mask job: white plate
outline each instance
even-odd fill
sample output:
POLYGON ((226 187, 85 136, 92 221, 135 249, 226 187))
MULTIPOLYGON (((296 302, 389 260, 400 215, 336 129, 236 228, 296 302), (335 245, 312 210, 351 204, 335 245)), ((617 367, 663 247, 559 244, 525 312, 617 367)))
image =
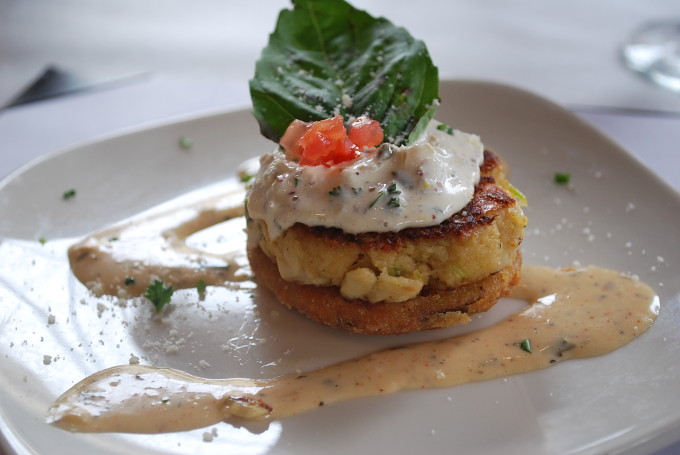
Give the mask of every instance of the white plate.
POLYGON ((659 292, 663 310, 653 328, 639 339, 612 354, 599 358, 569 361, 543 371, 447 389, 418 391, 341 403, 281 421, 239 428, 222 423, 204 430, 161 435, 71 434, 44 424, 45 411, 59 394, 90 373, 140 357, 143 363, 175 367, 205 377, 268 376, 312 368, 391 345, 446 336, 493 323, 519 306, 507 299, 467 327, 398 337, 370 337, 348 334, 323 327, 281 307, 268 293, 258 290, 229 291, 213 288, 204 302, 198 302, 195 292, 183 291, 173 297, 173 310, 163 318, 154 318, 149 304, 94 297, 70 274, 64 250, 77 238, 195 189, 230 178, 239 162, 272 146, 260 137, 249 111, 221 113, 105 139, 44 158, 11 175, 0 184, 0 426, 7 447, 18 453, 252 453, 389 453, 544 454, 624 452, 645 453, 680 439, 680 279, 680 201, 677 195, 619 147, 563 109, 526 92, 494 83, 444 82, 438 119, 479 135, 511 164, 513 182, 528 195, 530 224, 523 249, 525 262, 551 265, 594 264, 636 274, 659 292), (573 185, 567 188, 553 183, 554 172, 571 172, 573 185), (177 144, 181 135, 193 139, 194 148, 183 151, 177 144), (64 202, 63 191, 77 189, 77 197, 64 202), (204 442, 204 432, 217 431, 212 442, 204 442))

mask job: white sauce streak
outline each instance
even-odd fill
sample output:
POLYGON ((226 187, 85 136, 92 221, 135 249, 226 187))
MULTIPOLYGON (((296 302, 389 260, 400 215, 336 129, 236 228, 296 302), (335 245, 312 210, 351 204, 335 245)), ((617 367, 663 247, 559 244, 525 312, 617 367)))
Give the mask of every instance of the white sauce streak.
POLYGON ((301 413, 342 400, 387 394, 403 390, 446 387, 543 369, 564 360, 602 355, 621 347, 647 330, 658 314, 659 302, 653 290, 641 282, 614 271, 594 267, 560 270, 530 266, 523 269, 522 280, 513 295, 532 303, 525 310, 489 328, 448 339, 384 350, 308 373, 292 374, 269 380, 230 379, 222 380, 201 379, 176 370, 130 365, 105 370, 84 380, 62 395, 49 411, 48 422, 69 431, 154 433, 186 430, 208 426, 233 416, 252 419, 276 419, 301 413), (522 340, 529 340, 531 353, 522 349, 522 340))
POLYGON ((411 146, 389 147, 366 153, 357 160, 331 167, 320 166, 302 166, 286 158, 284 153, 277 150, 262 157, 260 169, 254 180, 248 199, 248 213, 253 219, 266 221, 271 240, 297 222, 312 226, 337 227, 348 233, 398 231, 408 227, 435 226, 462 209, 471 199, 480 175, 479 167, 483 161, 483 146, 478 136, 456 130, 438 129, 439 123, 433 121, 420 139, 411 146))

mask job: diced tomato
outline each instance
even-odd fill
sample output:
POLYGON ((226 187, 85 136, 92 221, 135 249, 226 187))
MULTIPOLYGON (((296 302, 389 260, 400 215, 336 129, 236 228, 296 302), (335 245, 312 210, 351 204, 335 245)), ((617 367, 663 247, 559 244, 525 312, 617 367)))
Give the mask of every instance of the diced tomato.
POLYGON ((338 116, 312 123, 310 127, 299 140, 297 145, 300 151, 300 164, 307 165, 318 165, 322 164, 328 166, 342 162, 354 158, 356 150, 352 145, 347 138, 347 132, 345 128, 342 116, 338 116))
POLYGON ((338 115, 337 116, 315 122, 311 125, 310 131, 319 132, 327 136, 332 141, 337 141, 346 137, 347 133, 342 116, 338 115))
POLYGON ((301 151, 297 144, 300 139, 310 128, 312 126, 312 122, 305 122, 295 119, 287 128, 279 143, 289 154, 291 158, 299 158, 301 151))
POLYGON ((314 122, 306 133, 299 140, 298 145, 302 151, 302 155, 311 158, 317 158, 331 151, 337 142, 342 140, 347 135, 341 115, 336 117, 314 122))
POLYGON ((349 139, 360 149, 367 147, 374 147, 382 143, 384 136, 383 131, 379 122, 366 116, 359 117, 351 123, 349 134, 349 139))
POLYGON ((354 159, 358 154, 358 149, 347 138, 343 140, 332 143, 328 143, 324 141, 315 141, 305 149, 300 160, 300 164, 313 166, 318 165, 324 165, 328 167, 346 161, 354 159))
POLYGON ((322 160, 327 155, 335 148, 336 144, 331 138, 322 132, 318 131, 310 131, 301 137, 299 142, 299 146, 302 152, 301 157, 306 160, 317 161, 322 160))
POLYGON ((367 117, 363 116, 353 122, 348 136, 342 116, 339 115, 331 118, 309 123, 295 120, 289 125, 279 144, 286 150, 289 157, 300 159, 300 164, 313 166, 320 165, 330 166, 354 159, 358 156, 360 150, 366 147, 373 147, 381 143, 383 138, 383 133, 379 123, 367 117))

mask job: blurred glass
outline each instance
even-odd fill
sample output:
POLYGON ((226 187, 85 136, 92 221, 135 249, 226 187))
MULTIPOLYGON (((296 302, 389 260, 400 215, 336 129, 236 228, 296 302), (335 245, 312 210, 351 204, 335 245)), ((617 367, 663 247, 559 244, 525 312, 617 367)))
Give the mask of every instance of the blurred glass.
POLYGON ((661 21, 647 23, 634 31, 622 47, 623 60, 629 68, 643 75, 657 85, 680 92, 680 19, 673 21, 661 21))

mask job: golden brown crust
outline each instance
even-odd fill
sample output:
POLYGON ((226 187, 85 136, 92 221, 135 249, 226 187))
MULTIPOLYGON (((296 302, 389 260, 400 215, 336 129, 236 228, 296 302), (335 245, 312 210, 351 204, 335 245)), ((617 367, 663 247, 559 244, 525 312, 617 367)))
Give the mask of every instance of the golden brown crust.
POLYGON ((280 276, 276 265, 259 247, 247 251, 251 266, 258 280, 273 292, 284 305, 297 310, 316 321, 330 326, 359 333, 388 335, 409 333, 415 331, 443 328, 449 326, 468 322, 470 314, 487 311, 518 282, 521 265, 521 256, 519 251, 513 264, 476 282, 451 289, 422 292, 419 296, 404 302, 384 302, 372 304, 361 300, 348 300, 342 297, 337 286, 320 286, 306 285, 285 281, 280 276))

